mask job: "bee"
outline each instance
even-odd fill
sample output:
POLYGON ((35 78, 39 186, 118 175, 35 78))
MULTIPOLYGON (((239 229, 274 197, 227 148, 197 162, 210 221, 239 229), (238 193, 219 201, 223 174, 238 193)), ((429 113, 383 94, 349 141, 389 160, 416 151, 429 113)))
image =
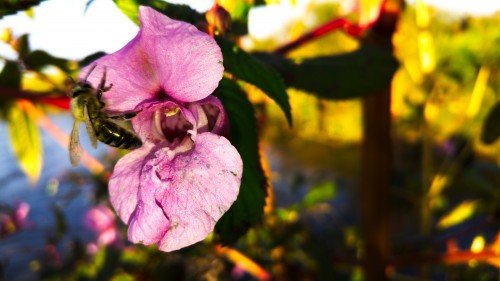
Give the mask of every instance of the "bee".
POLYGON ((84 121, 92 146, 96 149, 97 145, 97 140, 114 147, 125 149, 134 149, 139 147, 143 144, 135 134, 113 122, 112 119, 119 120, 129 119, 135 116, 138 112, 132 112, 114 116, 109 116, 103 111, 105 104, 101 99, 104 92, 111 90, 112 84, 106 86, 106 69, 96 90, 87 81, 87 79, 96 66, 95 64, 89 71, 82 81, 74 82, 71 78, 73 85, 70 93, 71 103, 71 111, 74 118, 75 119, 71 133, 69 145, 70 160, 73 166, 77 166, 83 151, 79 142, 79 124, 84 121))

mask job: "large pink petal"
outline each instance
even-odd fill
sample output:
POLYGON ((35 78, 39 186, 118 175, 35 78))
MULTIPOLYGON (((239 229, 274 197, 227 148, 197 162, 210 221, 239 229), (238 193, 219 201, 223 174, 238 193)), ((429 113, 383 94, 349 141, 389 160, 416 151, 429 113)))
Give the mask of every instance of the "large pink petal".
POLYGON ((160 83, 157 77, 157 73, 140 43, 142 31, 139 31, 135 38, 117 52, 102 57, 83 69, 79 75, 79 79, 83 79, 88 75, 91 68, 96 65, 95 69, 91 72, 87 80, 96 88, 99 84, 106 69, 106 86, 113 84, 110 90, 103 94, 103 100, 108 111, 115 112, 126 112, 133 111, 138 105, 147 100, 154 99, 160 90, 160 83))
POLYGON ((161 187, 156 187, 156 201, 160 202, 164 212, 170 221, 170 227, 159 244, 159 249, 165 251, 172 251, 188 246, 204 239, 213 229, 217 221, 229 208, 237 198, 242 174, 242 161, 236 149, 223 137, 210 133, 202 133, 197 136, 194 149, 189 152, 172 156, 166 152, 158 156, 157 174, 161 174, 161 187))
POLYGON ((170 97, 185 102, 191 102, 200 100, 211 94, 216 88, 223 75, 222 54, 220 49, 214 39, 207 34, 198 30, 195 26, 181 21, 175 21, 148 7, 141 6, 139 11, 144 40, 141 42, 146 53, 150 55, 151 61, 158 75, 162 88, 170 97))
MULTIPOLYGON (((180 101, 189 102, 200 100, 208 96, 214 91, 223 75, 222 56, 220 49, 213 38, 198 30, 193 25, 171 19, 148 7, 140 7, 139 13, 141 25, 141 29, 134 39, 117 52, 103 57, 94 62, 97 66, 87 79, 94 87, 98 85, 105 68, 107 72, 107 81, 114 86, 103 95, 107 110, 116 112, 131 111, 143 102, 162 100, 168 96, 180 101)), ((86 67, 79 76, 81 80, 87 73, 90 67, 86 67)))
POLYGON ((145 144, 144 146, 131 152, 124 156, 116 164, 108 186, 111 204, 117 212, 122 221, 128 224, 130 216, 135 209, 137 204, 137 196, 139 189, 142 169, 146 160, 145 159, 151 151, 145 144))

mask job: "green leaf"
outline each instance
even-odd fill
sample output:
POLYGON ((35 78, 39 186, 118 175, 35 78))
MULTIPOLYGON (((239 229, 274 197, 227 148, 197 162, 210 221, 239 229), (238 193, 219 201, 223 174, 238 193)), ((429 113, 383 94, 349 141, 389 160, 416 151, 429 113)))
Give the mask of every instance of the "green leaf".
POLYGON ((291 109, 288 95, 286 91, 286 86, 283 82, 283 80, 275 70, 263 64, 252 56, 241 49, 234 43, 219 37, 216 39, 222 51, 224 60, 223 62, 225 70, 226 71, 232 74, 237 78, 254 85, 264 92, 280 106, 286 117, 289 124, 291 125, 292 123, 291 109))
POLYGON ((0 86, 5 87, 11 88, 18 89, 20 88, 21 78, 21 73, 19 69, 19 67, 17 63, 13 61, 6 61, 5 65, 0 74, 0 86))
POLYGON ((31 50, 29 42, 29 36, 28 34, 24 34, 18 38, 17 41, 17 47, 19 55, 19 58, 23 59, 24 58, 31 52, 31 50))
POLYGON ((480 201, 474 200, 466 200, 461 203, 455 207, 449 212, 440 218, 438 222, 437 227, 441 229, 445 229, 454 226, 463 222, 471 218, 476 213, 478 208, 480 205, 480 201))
POLYGON ((63 207, 62 207, 58 204, 53 204, 51 209, 55 222, 55 229, 54 237, 57 241, 58 240, 62 239, 68 232, 68 224, 63 207))
POLYGON ((62 70, 66 72, 70 72, 69 64, 68 60, 52 56, 45 51, 37 50, 26 55, 24 62, 28 69, 39 70, 44 67, 49 65, 53 65, 58 67, 62 70))
POLYGON ((334 198, 336 193, 336 186, 334 182, 326 182, 322 184, 312 188, 312 189, 308 191, 303 200, 303 202, 304 206, 308 207, 313 206, 319 203, 325 202, 334 198))
POLYGON ((488 144, 492 144, 493 143, 499 138, 500 134, 500 102, 497 102, 493 109, 489 112, 482 129, 481 139, 484 143, 488 144))
POLYGON ((180 20, 191 23, 192 24, 197 25, 201 22, 205 22, 204 16, 200 14, 186 5, 172 4, 159 0, 114 0, 115 3, 121 11, 131 19, 135 23, 139 26, 138 11, 140 5, 147 6, 151 7, 173 19, 180 20))
POLYGON ((40 4, 40 3, 45 0, 2 0, 4 1, 0 1, 0 18, 1 18, 7 15, 14 14, 20 11, 28 9, 33 6, 40 4))
POLYGON ((94 53, 87 56, 78 62, 79 67, 82 68, 92 63, 92 62, 107 54, 104 52, 101 51, 94 53))
POLYGON ((242 158, 243 162, 243 171, 242 180, 238 197, 236 201, 226 214, 220 219, 216 226, 216 231, 219 235, 222 243, 230 243, 234 242, 252 226, 260 222, 262 218, 265 202, 267 181, 262 168, 259 155, 257 129, 257 123, 252 105, 248 100, 245 94, 239 86, 239 85, 232 81, 223 77, 216 91, 216 95, 220 98, 228 115, 231 127, 230 134, 230 141, 236 147, 242 158))
POLYGON ((139 25, 138 13, 139 5, 137 1, 135 0, 113 0, 119 9, 130 19, 136 24, 139 25))
POLYGON ((322 98, 338 100, 363 97, 370 94, 378 92, 390 86, 393 74, 397 69, 398 63, 391 53, 384 49, 374 46, 363 46, 359 49, 350 53, 332 56, 326 56, 309 59, 305 59, 299 62, 295 62, 275 54, 259 54, 256 56, 266 63, 274 67, 284 78, 287 86, 303 90, 322 98))
POLYGON ((17 104, 14 103, 6 109, 6 119, 9 133, 14 153, 17 158, 21 168, 32 184, 36 183, 40 176, 42 165, 42 146, 40 134, 33 117, 31 116, 17 104))

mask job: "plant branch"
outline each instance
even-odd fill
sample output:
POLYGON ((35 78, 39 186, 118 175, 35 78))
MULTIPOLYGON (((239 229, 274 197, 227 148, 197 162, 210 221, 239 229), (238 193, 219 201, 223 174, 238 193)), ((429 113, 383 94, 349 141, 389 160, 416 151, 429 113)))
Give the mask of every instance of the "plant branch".
MULTIPOLYGON (((406 267, 412 265, 435 264, 458 264, 467 263, 471 261, 484 262, 494 259, 500 259, 500 253, 496 253, 495 251, 488 249, 484 249, 483 251, 476 253, 469 250, 451 252, 442 254, 438 253, 423 253, 409 254, 391 257, 388 262, 388 266, 401 267, 406 267)), ((352 257, 344 256, 342 257, 335 257, 332 262, 339 264, 347 264, 355 266, 362 264, 364 260, 352 257)))
POLYGON ((66 93, 61 91, 57 91, 46 93, 40 93, 27 91, 23 91, 7 87, 0 87, 0 98, 15 99, 21 99, 48 104, 64 109, 69 109, 69 99, 66 93))
POLYGON ((215 252, 220 255, 226 258, 234 264, 244 270, 250 274, 258 280, 265 281, 271 280, 270 274, 262 267, 254 261, 240 252, 236 250, 229 247, 224 247, 219 244, 215 244, 215 252))
POLYGON ((337 18, 330 21, 325 24, 320 26, 296 39, 280 47, 273 52, 284 55, 302 45, 336 30, 341 29, 346 33, 354 37, 358 37, 371 27, 371 25, 365 27, 361 27, 355 24, 344 18, 337 18))

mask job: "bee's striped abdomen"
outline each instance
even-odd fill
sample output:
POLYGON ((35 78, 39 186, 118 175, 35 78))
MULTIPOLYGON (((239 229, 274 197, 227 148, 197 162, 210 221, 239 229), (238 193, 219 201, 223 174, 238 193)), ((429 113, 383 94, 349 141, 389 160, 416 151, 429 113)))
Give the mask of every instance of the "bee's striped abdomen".
POLYGON ((126 129, 121 127, 113 122, 103 119, 98 118, 93 120, 94 127, 96 132, 97 139, 102 142, 111 146, 124 149, 134 149, 140 147, 142 144, 141 140, 134 134, 126 129))

